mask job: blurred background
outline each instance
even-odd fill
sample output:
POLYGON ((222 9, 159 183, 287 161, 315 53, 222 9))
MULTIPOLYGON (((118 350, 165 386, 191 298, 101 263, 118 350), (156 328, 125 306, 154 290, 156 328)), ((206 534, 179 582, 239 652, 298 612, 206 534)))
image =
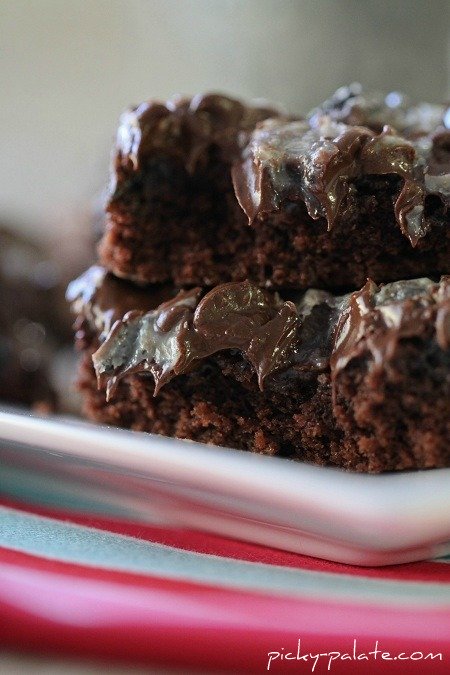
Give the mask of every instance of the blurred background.
POLYGON ((245 97, 263 97, 283 103, 293 112, 306 112, 342 85, 358 80, 366 87, 385 90, 402 89, 414 99, 441 101, 449 94, 449 25, 450 3, 445 0, 172 0, 0 0, 1 39, 1 141, 3 161, 0 166, 1 195, 0 222, 41 242, 70 241, 72 247, 80 246, 75 233, 87 232, 93 201, 106 183, 110 150, 119 114, 124 107, 150 97, 166 98, 175 92, 190 93, 213 89, 245 97))
POLYGON ((78 412, 79 402, 72 383, 76 369, 72 341, 71 316, 63 295, 67 283, 95 260, 95 242, 102 224, 102 192, 107 184, 109 158, 120 111, 147 98, 166 99, 175 93, 188 94, 213 90, 245 98, 268 98, 296 114, 307 113, 341 86, 359 80, 366 90, 402 90, 414 100, 443 101, 449 94, 449 36, 450 2, 446 0, 147 0, 0 0, 0 85, 2 94, 0 127, 2 155, 0 171, 0 399, 46 411, 78 412))

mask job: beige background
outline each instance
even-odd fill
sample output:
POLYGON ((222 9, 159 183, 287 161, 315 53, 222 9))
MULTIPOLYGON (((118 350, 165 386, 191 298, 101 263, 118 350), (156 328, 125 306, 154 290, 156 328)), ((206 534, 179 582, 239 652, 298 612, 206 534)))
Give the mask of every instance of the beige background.
POLYGON ((212 89, 252 97, 265 97, 284 103, 293 111, 306 111, 341 85, 357 79, 369 88, 403 89, 414 97, 439 100, 448 96, 448 24, 450 3, 445 0, 101 0, 0 0, 1 52, 0 68, 1 106, 0 220, 38 237, 52 236, 56 229, 72 238, 90 206, 90 201, 105 183, 109 153, 118 115, 124 107, 148 97, 166 97, 175 92, 189 93, 212 89))

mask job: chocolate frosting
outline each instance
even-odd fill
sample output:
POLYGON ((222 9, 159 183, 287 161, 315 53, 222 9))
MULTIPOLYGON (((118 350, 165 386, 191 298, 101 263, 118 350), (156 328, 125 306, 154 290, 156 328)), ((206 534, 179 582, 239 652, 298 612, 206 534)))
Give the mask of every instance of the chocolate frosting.
POLYGON ((204 359, 223 350, 239 351, 255 370, 261 390, 269 376, 288 370, 320 372, 330 368, 332 379, 367 347, 371 354, 371 367, 383 368, 393 356, 400 339, 420 334, 421 326, 429 322, 440 349, 448 349, 450 345, 450 278, 444 278, 437 284, 428 279, 395 282, 379 287, 370 281, 358 292, 342 296, 334 296, 324 291, 310 290, 293 301, 283 301, 278 295, 263 290, 246 281, 219 285, 205 294, 199 288, 180 292, 174 297, 158 305, 160 298, 154 288, 138 289, 127 282, 116 280, 100 268, 93 268, 70 286, 68 297, 72 302, 74 311, 84 317, 97 333, 101 345, 92 357, 100 384, 107 384, 107 397, 112 397, 119 379, 131 373, 151 374, 155 381, 155 393, 173 377, 188 372, 204 359))
POLYGON ((138 106, 128 110, 121 115, 116 144, 116 168, 122 166, 136 171, 146 159, 159 154, 167 155, 178 158, 189 173, 193 173, 199 163, 204 162, 208 149, 214 146, 218 148, 223 159, 229 162, 234 160, 246 143, 250 132, 258 122, 269 117, 281 115, 280 111, 265 104, 246 105, 237 100, 222 95, 210 93, 197 95, 190 99, 178 97, 171 99, 164 103, 153 101, 143 102, 138 106))
MULTIPOLYGON (((312 219, 325 218, 330 230, 340 217, 347 217, 345 209, 350 207, 347 199, 355 189, 355 181, 369 175, 394 175, 402 179, 403 185, 394 205, 395 217, 402 232, 414 247, 429 231, 430 221, 424 217, 425 198, 434 194, 448 210, 450 203, 450 132, 443 127, 436 126, 438 117, 443 120, 443 107, 438 115, 431 115, 432 122, 408 126, 410 138, 400 134, 394 127, 381 123, 382 114, 387 105, 375 114, 369 106, 357 117, 349 103, 340 107, 333 101, 325 104, 306 121, 289 122, 273 119, 260 123, 253 133, 241 161, 235 163, 233 170, 233 182, 238 201, 252 224, 257 220, 280 209, 282 203, 303 201, 312 219), (353 125, 357 119, 361 124, 353 125)), ((384 121, 400 121, 386 114, 384 121)), ((400 125, 403 134, 406 123, 405 119, 400 125)))

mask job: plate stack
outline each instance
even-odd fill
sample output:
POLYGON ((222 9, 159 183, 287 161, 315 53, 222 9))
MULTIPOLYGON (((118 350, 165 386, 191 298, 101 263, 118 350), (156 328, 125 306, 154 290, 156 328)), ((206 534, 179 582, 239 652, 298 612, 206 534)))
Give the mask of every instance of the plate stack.
POLYGON ((401 95, 365 96, 355 84, 338 92, 303 119, 295 119, 264 103, 247 104, 216 94, 143 103, 122 115, 114 151, 105 230, 99 246, 99 263, 69 285, 68 298, 76 315, 76 342, 82 353, 79 381, 88 418, 104 423, 364 472, 450 466, 450 278, 450 215, 450 112, 444 106, 412 105, 401 95))

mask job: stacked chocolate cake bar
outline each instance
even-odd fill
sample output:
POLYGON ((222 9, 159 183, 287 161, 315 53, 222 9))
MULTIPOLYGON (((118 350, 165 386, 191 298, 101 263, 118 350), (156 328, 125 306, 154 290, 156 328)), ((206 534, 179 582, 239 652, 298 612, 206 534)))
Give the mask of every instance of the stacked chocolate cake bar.
POLYGON ((105 230, 99 249, 100 263, 71 284, 68 293, 76 318, 76 341, 82 353, 79 378, 87 416, 98 422, 365 472, 450 466, 450 276, 450 202, 450 114, 444 106, 408 105, 400 95, 365 97, 357 86, 341 90, 304 119, 294 120, 275 108, 246 105, 218 94, 143 104, 123 114, 117 136, 105 230))

